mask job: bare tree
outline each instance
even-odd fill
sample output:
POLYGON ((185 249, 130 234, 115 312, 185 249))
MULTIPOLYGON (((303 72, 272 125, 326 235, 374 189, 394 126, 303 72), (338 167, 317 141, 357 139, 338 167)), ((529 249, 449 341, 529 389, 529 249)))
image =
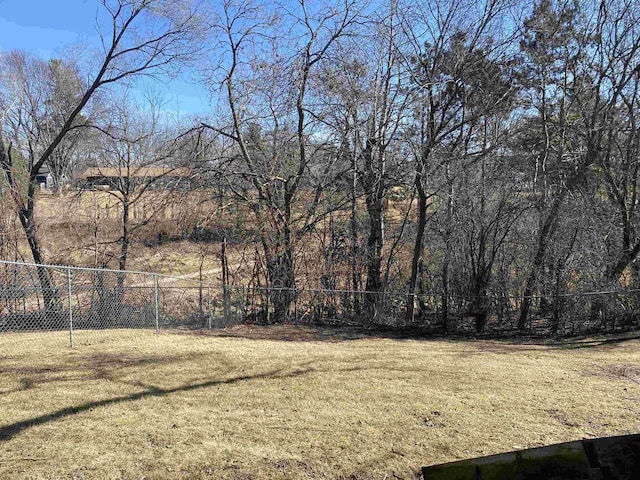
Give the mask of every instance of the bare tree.
POLYGON ((181 138, 171 126, 162 117, 161 106, 153 102, 142 105, 125 95, 121 101, 112 106, 112 124, 104 132, 99 160, 100 166, 93 169, 98 176, 108 177, 111 184, 106 194, 113 198, 121 214, 121 229, 117 242, 120 248, 118 259, 118 270, 126 270, 130 244, 136 232, 157 218, 174 199, 174 195, 180 193, 189 179, 189 173, 175 157, 181 152, 181 138), (138 206, 143 207, 143 213, 134 219, 133 212, 138 206))
POLYGON ((615 216, 616 235, 612 255, 606 268, 605 278, 610 281, 617 281, 626 269, 640 255, 640 239, 638 229, 640 198, 639 184, 640 178, 640 24, 638 4, 629 1, 621 1, 602 9, 602 25, 599 29, 601 33, 602 52, 596 68, 600 68, 603 82, 608 82, 616 97, 612 98, 613 102, 607 115, 607 123, 602 122, 602 127, 606 128, 606 137, 603 141, 603 151, 598 162, 599 171, 607 190, 607 196, 615 216))
POLYGON ((326 148, 313 135, 314 119, 310 104, 314 74, 342 36, 346 35, 357 17, 356 1, 347 0, 339 2, 328 2, 318 5, 301 0, 295 9, 286 8, 279 18, 268 14, 257 1, 225 2, 223 22, 218 26, 221 42, 219 69, 212 78, 212 85, 222 85, 229 118, 228 126, 204 125, 230 140, 236 152, 231 158, 231 169, 241 181, 229 186, 235 194, 249 205, 260 228, 260 240, 265 258, 266 274, 276 321, 286 320, 295 289, 295 244, 322 218, 321 201, 324 191, 335 173, 332 168, 336 160, 335 150, 326 148), (288 36, 278 36, 271 30, 276 24, 289 30, 288 36), (220 83, 214 82, 217 74, 220 83))
POLYGON ((401 151, 401 140, 407 129, 406 120, 408 97, 406 93, 407 70, 403 66, 398 52, 402 34, 399 28, 400 16, 397 2, 393 0, 383 4, 376 12, 368 15, 364 24, 355 35, 341 45, 330 62, 325 67, 321 77, 323 108, 323 121, 341 152, 342 162, 349 171, 348 180, 342 179, 343 189, 349 193, 350 216, 349 227, 351 286, 354 291, 365 289, 364 305, 360 305, 360 296, 353 294, 353 313, 360 314, 363 306, 368 320, 374 321, 379 313, 379 293, 387 287, 388 269, 392 262, 393 248, 387 256, 387 273, 383 275, 383 264, 387 234, 385 227, 386 206, 390 189, 402 183, 406 175, 406 154, 401 151), (364 212, 359 212, 362 200, 365 206, 364 212))
MULTIPOLYGON (((415 305, 414 295, 419 282, 418 273, 421 262, 429 201, 443 185, 451 182, 451 167, 454 159, 470 162, 480 157, 487 148, 495 148, 495 144, 484 143, 478 139, 477 125, 482 125, 482 119, 508 104, 513 93, 505 68, 509 66, 507 51, 511 41, 508 29, 501 37, 494 36, 501 26, 508 3, 497 0, 478 5, 461 0, 452 0, 448 2, 431 2, 415 7, 413 15, 407 17, 405 27, 411 40, 407 59, 412 66, 415 116, 415 168, 414 183, 418 196, 418 216, 409 283, 407 318, 413 320, 415 305)), ((447 290, 447 267, 446 256, 443 271, 443 286, 447 290)), ((451 190, 446 205, 451 214, 451 190)), ((446 294, 443 298, 446 313, 446 294)))
MULTIPOLYGON (((594 166, 607 164, 606 156, 613 151, 607 147, 608 140, 612 140, 610 127, 631 89, 639 69, 634 63, 640 45, 637 33, 635 7, 632 2, 617 2, 612 13, 605 4, 557 5, 544 1, 536 5, 526 24, 522 47, 527 59, 525 66, 525 86, 538 113, 533 119, 538 129, 537 137, 542 141, 537 149, 534 185, 540 217, 537 242, 529 275, 525 283, 518 328, 525 329, 535 290, 548 257, 548 248, 551 243, 567 199, 571 194, 581 191, 589 181, 594 166)), ((633 251, 628 243, 621 257, 624 265, 633 251)), ((609 278, 615 278, 621 271, 617 265, 611 265, 609 278)), ((628 206, 621 206, 624 217, 628 206)), ((610 189, 611 199, 617 198, 614 192, 610 189)))
MULTIPOLYGON (((38 264, 44 261, 38 238, 34 212, 38 173, 73 130, 82 126, 81 115, 99 90, 110 85, 143 75, 157 74, 175 69, 180 61, 188 59, 196 49, 195 40, 202 33, 195 3, 187 1, 145 0, 100 0, 109 22, 100 33, 101 51, 96 56, 95 66, 87 75, 88 81, 82 81, 83 90, 65 105, 64 111, 56 111, 58 119, 55 130, 44 136, 38 128, 39 112, 46 108, 46 96, 38 94, 30 98, 2 97, 3 124, 0 128, 0 158, 3 170, 12 191, 16 210, 18 214, 34 260, 38 264), (21 152, 28 151, 27 180, 24 189, 16 176, 11 153, 15 149, 21 152), (12 128, 7 126, 4 120, 17 117, 12 128), (24 118, 24 110, 36 118, 24 118)), ((18 90, 29 90, 33 83, 42 82, 42 78, 29 76, 22 79, 28 84, 20 84, 21 79, 13 75, 7 76, 6 63, 1 72, 3 82, 12 82, 11 87, 18 90)), ((51 282, 45 269, 39 269, 39 277, 44 290, 52 296, 51 282)))

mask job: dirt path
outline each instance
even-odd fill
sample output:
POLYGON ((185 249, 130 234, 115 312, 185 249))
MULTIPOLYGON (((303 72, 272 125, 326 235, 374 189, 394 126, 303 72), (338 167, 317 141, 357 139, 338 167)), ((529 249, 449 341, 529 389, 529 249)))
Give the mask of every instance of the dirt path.
MULTIPOLYGON (((221 285, 221 279, 214 283, 207 279, 208 276, 215 274, 222 275, 222 267, 218 267, 211 269, 205 270, 201 273, 196 271, 196 272, 180 275, 162 276, 158 277, 159 286, 165 286, 179 282, 181 280, 198 279, 202 275, 205 284, 211 285, 212 283, 221 285)), ((152 274, 150 272, 148 280, 130 285, 130 287, 140 287, 151 286, 153 282, 152 274)), ((230 269, 234 269, 238 267, 236 263, 235 265, 230 265, 230 269)))
MULTIPOLYGON (((181 280, 185 280, 194 278, 198 278, 201 274, 204 278, 209 275, 217 273, 221 273, 221 268, 216 268, 203 271, 200 275, 200 272, 196 272, 187 274, 172 276, 162 276, 158 277, 158 281, 161 287, 166 285, 176 283, 181 280)), ((131 288, 151 286, 153 283, 153 279, 152 274, 149 274, 149 278, 147 280, 129 285, 131 288)), ((210 282, 204 282, 207 283, 212 283, 210 282)))

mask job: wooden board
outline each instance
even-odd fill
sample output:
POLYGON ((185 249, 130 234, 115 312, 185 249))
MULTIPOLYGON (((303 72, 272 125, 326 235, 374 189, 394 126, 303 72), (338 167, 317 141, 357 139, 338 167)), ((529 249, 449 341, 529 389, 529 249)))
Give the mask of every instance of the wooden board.
POLYGON ((422 468, 424 480, 535 480, 539 479, 550 480, 625 480, 640 479, 640 434, 584 440, 565 443, 438 465, 422 468))

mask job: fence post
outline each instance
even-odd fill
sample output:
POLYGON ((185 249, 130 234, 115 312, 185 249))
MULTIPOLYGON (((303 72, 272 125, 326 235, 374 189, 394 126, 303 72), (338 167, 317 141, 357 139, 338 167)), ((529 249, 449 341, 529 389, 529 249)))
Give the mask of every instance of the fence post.
POLYGON ((73 321, 72 298, 72 277, 71 268, 67 267, 68 298, 69 320, 69 339, 70 347, 73 348, 73 321))
POLYGON ((155 317, 156 327, 156 333, 158 333, 160 328, 159 317, 159 289, 157 275, 153 274, 154 294, 155 317))

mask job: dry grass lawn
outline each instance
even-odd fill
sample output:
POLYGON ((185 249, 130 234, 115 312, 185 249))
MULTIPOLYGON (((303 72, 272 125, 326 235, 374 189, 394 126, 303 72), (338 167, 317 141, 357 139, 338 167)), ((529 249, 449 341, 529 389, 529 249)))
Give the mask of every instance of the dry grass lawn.
POLYGON ((65 347, 64 333, 0 335, 0 478, 252 479, 275 478, 416 479, 420 466, 587 437, 639 432, 640 426, 640 339, 587 339, 562 343, 396 339, 299 327, 242 327, 209 335, 142 332, 76 332, 76 348, 65 347))

